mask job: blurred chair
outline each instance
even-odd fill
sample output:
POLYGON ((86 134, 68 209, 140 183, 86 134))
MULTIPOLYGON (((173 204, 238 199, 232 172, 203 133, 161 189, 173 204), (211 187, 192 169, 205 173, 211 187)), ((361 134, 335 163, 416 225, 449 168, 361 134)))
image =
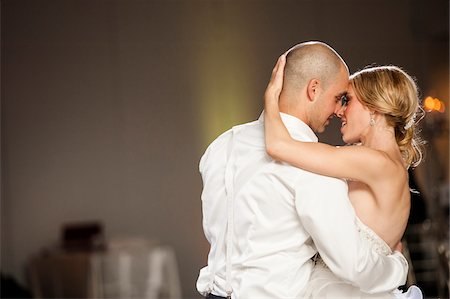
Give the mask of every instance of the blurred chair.
POLYGON ((45 254, 32 257, 28 264, 28 271, 31 290, 35 298, 131 298, 150 299, 169 298, 176 299, 181 298, 181 290, 174 250, 167 246, 162 246, 144 239, 132 238, 109 241, 106 251, 79 252, 67 251, 49 252, 45 254))
POLYGON ((146 239, 130 239, 114 240, 108 243, 108 251, 103 254, 97 254, 93 256, 92 265, 92 273, 98 283, 94 286, 95 292, 94 298, 144 298, 148 299, 167 298, 181 298, 181 291, 175 255, 172 249, 167 246, 159 246, 147 240, 146 239))
POLYGON ((63 225, 61 233, 61 247, 66 251, 85 252, 89 252, 101 250, 104 250, 105 246, 105 242, 103 230, 103 225, 98 221, 82 221, 84 222, 67 223, 63 225))
POLYGON ((93 296, 90 293, 93 283, 90 268, 90 253, 75 253, 55 252, 36 256, 31 258, 28 264, 28 275, 30 288, 34 298, 90 298, 93 296))

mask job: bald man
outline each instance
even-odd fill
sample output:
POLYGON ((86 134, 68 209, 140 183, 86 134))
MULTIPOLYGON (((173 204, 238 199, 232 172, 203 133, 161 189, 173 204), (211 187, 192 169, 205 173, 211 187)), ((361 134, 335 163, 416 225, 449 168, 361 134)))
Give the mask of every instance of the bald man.
MULTIPOLYGON (((313 257, 319 252, 334 273, 349 283, 368 293, 389 291, 406 282, 407 262, 401 254, 386 256, 380 255, 369 248, 367 242, 361 241, 355 225, 355 214, 347 195, 347 186, 344 181, 307 172, 289 165, 275 162, 266 154, 264 136, 264 121, 262 113, 258 121, 236 126, 224 133, 211 143, 201 159, 199 167, 203 182, 202 203, 204 233, 211 246, 208 256, 208 263, 200 272, 197 283, 197 290, 207 298, 224 298, 229 297, 238 299, 263 298, 300 298, 310 277, 314 263, 313 257)), ((349 73, 345 62, 332 48, 322 42, 307 42, 295 46, 288 51, 283 88, 280 97, 280 108, 282 120, 293 138, 304 141, 318 142, 315 132, 322 132, 340 106, 340 100, 347 90, 349 73)))

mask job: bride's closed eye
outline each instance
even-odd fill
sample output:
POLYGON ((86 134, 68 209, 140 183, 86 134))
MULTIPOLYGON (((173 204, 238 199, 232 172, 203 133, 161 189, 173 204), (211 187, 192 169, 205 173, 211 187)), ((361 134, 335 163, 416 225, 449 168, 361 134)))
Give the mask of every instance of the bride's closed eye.
POLYGON ((339 100, 342 108, 343 107, 347 106, 347 105, 349 101, 350 100, 348 95, 346 93, 344 94, 343 94, 337 97, 338 98, 338 102, 339 100))

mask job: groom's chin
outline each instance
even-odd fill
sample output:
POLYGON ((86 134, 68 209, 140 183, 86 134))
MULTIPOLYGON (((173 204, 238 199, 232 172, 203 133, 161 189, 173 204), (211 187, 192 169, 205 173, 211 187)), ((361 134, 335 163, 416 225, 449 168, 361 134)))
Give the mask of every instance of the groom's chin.
POLYGON ((317 127, 314 131, 317 133, 323 133, 325 131, 327 124, 324 124, 324 125, 317 127))

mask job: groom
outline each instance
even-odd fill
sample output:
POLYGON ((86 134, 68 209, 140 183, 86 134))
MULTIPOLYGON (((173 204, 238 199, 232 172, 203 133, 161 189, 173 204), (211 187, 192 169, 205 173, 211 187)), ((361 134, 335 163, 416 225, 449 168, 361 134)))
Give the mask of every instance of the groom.
MULTIPOLYGON (((309 279, 314 263, 312 259, 318 251, 332 272, 367 293, 393 290, 406 281, 407 263, 404 257, 398 252, 388 256, 379 255, 368 247, 367 242, 361 241, 355 225, 355 214, 347 195, 347 186, 344 181, 307 172, 289 165, 275 162, 266 155, 264 136, 264 120, 262 116, 256 121, 234 127, 213 141, 204 154, 200 162, 200 170, 203 181, 202 203, 204 232, 211 246, 208 258, 208 265, 201 269, 197 283, 197 290, 207 298, 219 298, 230 297, 240 299, 259 298, 299 298, 309 279)), ((283 92, 280 98, 280 108, 282 119, 293 138, 304 141, 317 142, 316 132, 323 132, 329 121, 340 108, 340 99, 347 91, 349 73, 346 64, 332 48, 322 42, 308 42, 297 45, 289 51, 286 62, 283 92)))

